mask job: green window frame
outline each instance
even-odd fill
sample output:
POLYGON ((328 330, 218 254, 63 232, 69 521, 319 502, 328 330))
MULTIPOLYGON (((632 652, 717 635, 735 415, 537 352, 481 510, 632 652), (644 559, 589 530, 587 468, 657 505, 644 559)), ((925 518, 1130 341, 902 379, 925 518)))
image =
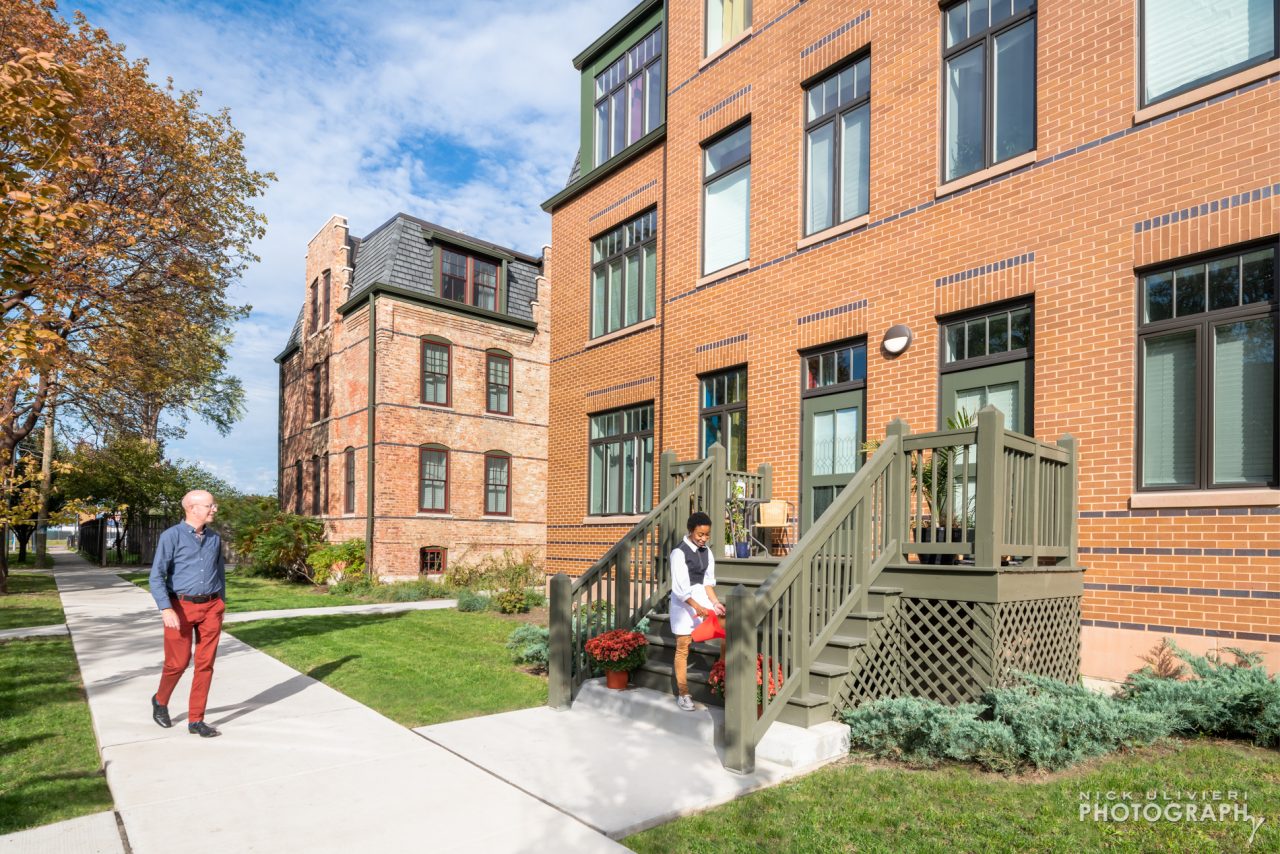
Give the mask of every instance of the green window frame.
POLYGON ((659 25, 643 36, 605 69, 594 77, 594 112, 595 164, 600 165, 617 155, 662 124, 665 101, 663 87, 663 27, 659 25))
POLYGON ((654 472, 653 402, 591 415, 589 420, 588 515, 629 515, 648 512, 652 505, 654 472))
POLYGON ((870 129, 870 91, 871 79, 870 56, 864 55, 825 75, 805 89, 805 235, 812 234, 869 213, 870 129))
POLYGON ((747 471, 747 367, 741 366, 700 378, 700 448, 704 459, 713 443, 719 442, 725 448, 727 469, 734 471, 747 471))
POLYGON ((596 338, 653 318, 656 313, 656 233, 656 209, 645 212, 592 240, 591 337, 596 338))

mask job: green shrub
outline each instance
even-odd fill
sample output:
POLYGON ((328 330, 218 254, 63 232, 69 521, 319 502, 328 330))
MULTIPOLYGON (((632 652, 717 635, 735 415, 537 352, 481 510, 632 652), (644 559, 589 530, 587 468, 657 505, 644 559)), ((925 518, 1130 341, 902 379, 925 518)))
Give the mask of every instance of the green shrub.
POLYGON ((1268 676, 1261 666, 1261 654, 1230 648, 1225 650, 1236 660, 1230 663, 1215 655, 1197 656, 1171 645, 1179 657, 1188 664, 1195 678, 1184 680, 1162 677, 1153 667, 1147 667, 1129 676, 1121 698, 1127 705, 1171 718, 1173 731, 1182 734, 1198 734, 1245 739, 1264 747, 1280 748, 1280 678, 1268 676))
POLYGON ((484 611, 488 609, 490 605, 490 600, 488 596, 482 595, 468 589, 464 589, 458 592, 457 601, 457 610, 465 612, 475 612, 484 611))
POLYGON ((883 758, 890 758, 928 767, 943 759, 977 763, 986 769, 1006 772, 1015 769, 1019 764, 1016 740, 1007 726, 978 718, 986 710, 980 704, 968 704, 952 707, 921 698, 904 697, 876 701, 842 713, 842 718, 850 727, 852 746, 868 750, 883 758))
POLYGON ((225 500, 217 528, 225 537, 236 557, 239 570, 246 575, 314 581, 313 571, 306 560, 313 549, 324 541, 324 525, 319 519, 282 512, 273 498, 257 496, 225 500))
POLYGON ((547 598, 545 593, 540 589, 529 589, 524 592, 525 604, 525 611, 544 606, 547 604, 547 598))
POLYGON ((362 578, 365 573, 365 562, 366 546, 363 538, 352 538, 341 543, 323 544, 315 548, 307 558, 307 564, 312 569, 314 583, 325 583, 331 579, 362 578))
POLYGON ((1148 744, 1171 733, 1174 721, 1166 714, 1123 703, 1079 685, 1069 685, 1043 677, 1023 675, 1029 686, 995 689, 983 698, 990 708, 995 720, 1007 726, 1017 742, 1019 757, 1037 768, 1056 769, 1067 767, 1087 758, 1104 755, 1120 748, 1148 744))
POLYGON ((507 650, 511 653, 515 664, 520 665, 531 665, 540 670, 546 670, 548 660, 549 628, 526 624, 520 624, 510 635, 506 645, 507 650))
POLYGON ((502 613, 507 614, 525 613, 529 610, 526 603, 525 592, 522 588, 502 590, 493 599, 494 607, 502 613))

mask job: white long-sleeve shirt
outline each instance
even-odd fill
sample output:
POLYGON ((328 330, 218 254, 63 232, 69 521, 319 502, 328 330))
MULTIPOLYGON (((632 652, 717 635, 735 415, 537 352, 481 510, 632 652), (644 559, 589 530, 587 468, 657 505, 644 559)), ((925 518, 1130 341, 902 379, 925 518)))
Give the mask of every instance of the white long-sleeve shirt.
MULTIPOLYGON (((708 610, 712 610, 714 606, 705 589, 715 586, 714 556, 708 547, 705 551, 707 558, 707 569, 701 584, 692 584, 683 551, 678 546, 670 556, 672 584, 670 615, 670 625, 674 635, 689 635, 702 620, 686 601, 691 598, 708 610)), ((686 536, 683 542, 696 551, 698 547, 686 536)))

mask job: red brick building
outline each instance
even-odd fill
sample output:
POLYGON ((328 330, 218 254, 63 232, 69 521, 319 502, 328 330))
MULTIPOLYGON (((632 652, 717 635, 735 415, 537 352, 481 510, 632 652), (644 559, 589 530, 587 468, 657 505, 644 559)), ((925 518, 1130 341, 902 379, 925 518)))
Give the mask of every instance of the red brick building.
POLYGON ((1015 429, 1051 440, 1068 433, 1081 441, 1079 552, 1085 575, 1083 669, 1087 675, 1120 678, 1165 636, 1196 652, 1232 645, 1265 651, 1269 668, 1280 667, 1280 479, 1277 475, 1276 269, 1280 230, 1280 60, 1276 0, 1197 6, 1165 0, 1104 0, 1083 4, 999 0, 954 3, 703 0, 673 4, 645 0, 573 60, 582 73, 582 147, 569 185, 543 205, 553 215, 551 392, 548 566, 552 572, 582 573, 654 503, 656 453, 668 449, 689 460, 720 440, 734 470, 772 463, 775 493, 795 503, 803 528, 859 465, 858 447, 900 416, 916 431, 940 429, 954 412, 994 403, 1015 429), (896 355, 881 346, 890 328, 907 327, 910 346, 896 355))
POLYGON ((547 385, 549 285, 541 275, 542 260, 399 213, 363 239, 351 237, 345 217, 333 216, 308 243, 304 303, 285 349, 278 357, 280 380, 279 497, 284 509, 323 518, 330 541, 366 538, 375 572, 383 578, 442 572, 452 560, 474 560, 506 548, 541 553, 545 540, 547 385))

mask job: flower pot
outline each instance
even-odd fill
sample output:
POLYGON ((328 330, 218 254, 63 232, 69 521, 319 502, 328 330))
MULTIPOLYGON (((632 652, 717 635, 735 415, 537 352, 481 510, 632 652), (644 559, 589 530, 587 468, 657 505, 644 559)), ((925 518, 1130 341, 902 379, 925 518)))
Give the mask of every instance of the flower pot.
POLYGON ((629 671, 617 670, 608 670, 606 673, 606 684, 609 689, 618 690, 627 690, 629 679, 629 671))
POLYGON ((750 546, 749 542, 739 542, 735 544, 735 549, 736 557, 740 559, 750 558, 750 546))

